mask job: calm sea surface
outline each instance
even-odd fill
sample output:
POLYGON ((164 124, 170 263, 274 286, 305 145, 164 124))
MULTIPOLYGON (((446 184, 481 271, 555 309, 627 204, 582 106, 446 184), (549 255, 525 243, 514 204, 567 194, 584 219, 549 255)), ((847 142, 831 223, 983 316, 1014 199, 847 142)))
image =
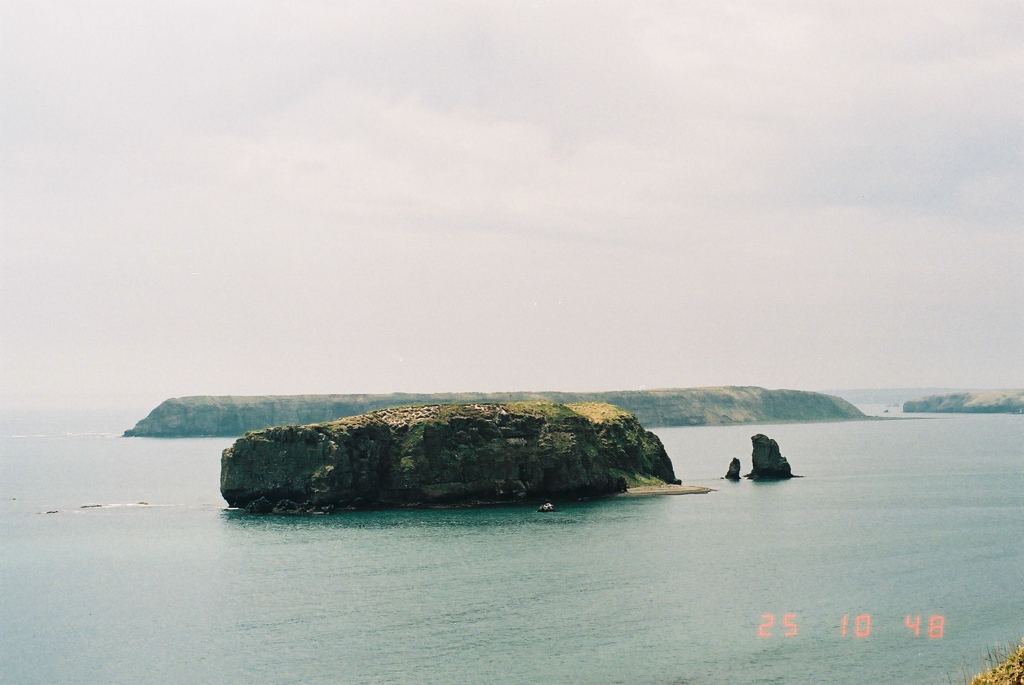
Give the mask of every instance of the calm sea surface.
POLYGON ((248 517, 225 509, 218 491, 219 453, 230 439, 162 440, 115 437, 138 417, 19 415, 0 418, 0 683, 25 683, 771 683, 822 684, 944 683, 964 668, 974 670, 987 647, 1024 636, 1024 415, 984 415, 841 423, 657 429, 683 482, 717 488, 707 495, 621 499, 563 506, 557 514, 539 515, 532 508, 367 512, 312 518, 248 517), (776 439, 801 479, 772 483, 718 481, 734 455, 749 469, 750 436, 760 431, 776 439))

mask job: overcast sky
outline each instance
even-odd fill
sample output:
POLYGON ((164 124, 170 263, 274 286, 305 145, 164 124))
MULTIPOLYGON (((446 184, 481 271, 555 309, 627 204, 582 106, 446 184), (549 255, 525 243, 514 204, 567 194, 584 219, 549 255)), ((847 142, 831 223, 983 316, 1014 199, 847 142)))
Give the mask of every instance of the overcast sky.
POLYGON ((1024 387, 1024 6, 1019 2, 311 2, 73 2, 5 0, 0 15, 0 407, 149 405, 180 395, 406 391, 597 390, 732 384, 807 389, 873 387, 1024 387))

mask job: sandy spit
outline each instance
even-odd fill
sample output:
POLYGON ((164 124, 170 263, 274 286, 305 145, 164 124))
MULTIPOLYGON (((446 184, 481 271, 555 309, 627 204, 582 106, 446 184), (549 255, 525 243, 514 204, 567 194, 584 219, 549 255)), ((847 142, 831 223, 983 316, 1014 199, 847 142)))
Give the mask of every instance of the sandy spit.
POLYGON ((706 487, 683 485, 658 485, 656 486, 646 486, 630 488, 625 492, 609 495, 612 497, 631 497, 642 496, 667 495, 705 494, 715 490, 706 487))

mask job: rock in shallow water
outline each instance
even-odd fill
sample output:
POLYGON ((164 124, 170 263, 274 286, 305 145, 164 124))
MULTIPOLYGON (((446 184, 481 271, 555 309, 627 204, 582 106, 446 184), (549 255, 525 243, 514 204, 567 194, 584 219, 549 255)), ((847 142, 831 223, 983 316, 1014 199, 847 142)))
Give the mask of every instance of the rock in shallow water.
POLYGON ((229 505, 264 510, 274 501, 273 513, 298 513, 331 505, 335 507, 518 501, 548 497, 573 497, 605 494, 622 490, 628 476, 653 476, 667 482, 675 481, 672 465, 658 437, 642 428, 633 415, 602 402, 563 405, 547 402, 415 406, 383 410, 324 424, 280 427, 249 432, 222 455, 221 491, 229 505))
POLYGON ((248 503, 245 507, 245 512, 249 514, 267 514, 271 512, 273 508, 273 504, 265 497, 261 497, 248 503))
POLYGON ((289 514, 302 513, 303 507, 296 502, 286 499, 282 499, 273 506, 271 513, 280 514, 289 514))
POLYGON ((751 479, 785 479, 794 477, 789 463, 781 454, 777 442, 763 434, 757 434, 751 437, 753 446, 752 457, 753 466, 752 471, 743 477, 751 479))
POLYGON ((739 458, 733 458, 728 469, 727 474, 723 477, 726 479, 736 481, 740 481, 740 476, 741 464, 739 458))

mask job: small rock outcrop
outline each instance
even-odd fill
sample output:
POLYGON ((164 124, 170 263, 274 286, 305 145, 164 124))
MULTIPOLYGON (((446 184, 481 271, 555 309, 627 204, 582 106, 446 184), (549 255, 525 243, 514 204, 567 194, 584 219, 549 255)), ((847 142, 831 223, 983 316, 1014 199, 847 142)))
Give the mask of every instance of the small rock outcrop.
POLYGON ((728 469, 727 473, 724 477, 724 479, 735 481, 739 481, 741 477, 740 476, 741 464, 739 458, 733 458, 728 469))
POLYGON ((249 514, 268 514, 273 510, 274 506, 266 497, 261 497, 248 503, 245 507, 245 512, 249 514))
POLYGON ((609 494, 625 489, 628 479, 676 482, 672 464, 659 438, 642 428, 634 415, 605 403, 558 404, 549 402, 410 406, 383 410, 322 424, 277 427, 247 433, 222 453, 221 493, 230 506, 244 508, 248 513, 311 514, 363 507, 530 501, 609 494))
POLYGON ((549 502, 545 502, 539 507, 537 511, 541 513, 551 513, 556 511, 554 505, 549 502))
POLYGON ((757 434, 751 437, 753 446, 752 457, 752 471, 743 477, 751 479, 785 479, 794 477, 789 463, 781 454, 777 442, 763 434, 757 434))

